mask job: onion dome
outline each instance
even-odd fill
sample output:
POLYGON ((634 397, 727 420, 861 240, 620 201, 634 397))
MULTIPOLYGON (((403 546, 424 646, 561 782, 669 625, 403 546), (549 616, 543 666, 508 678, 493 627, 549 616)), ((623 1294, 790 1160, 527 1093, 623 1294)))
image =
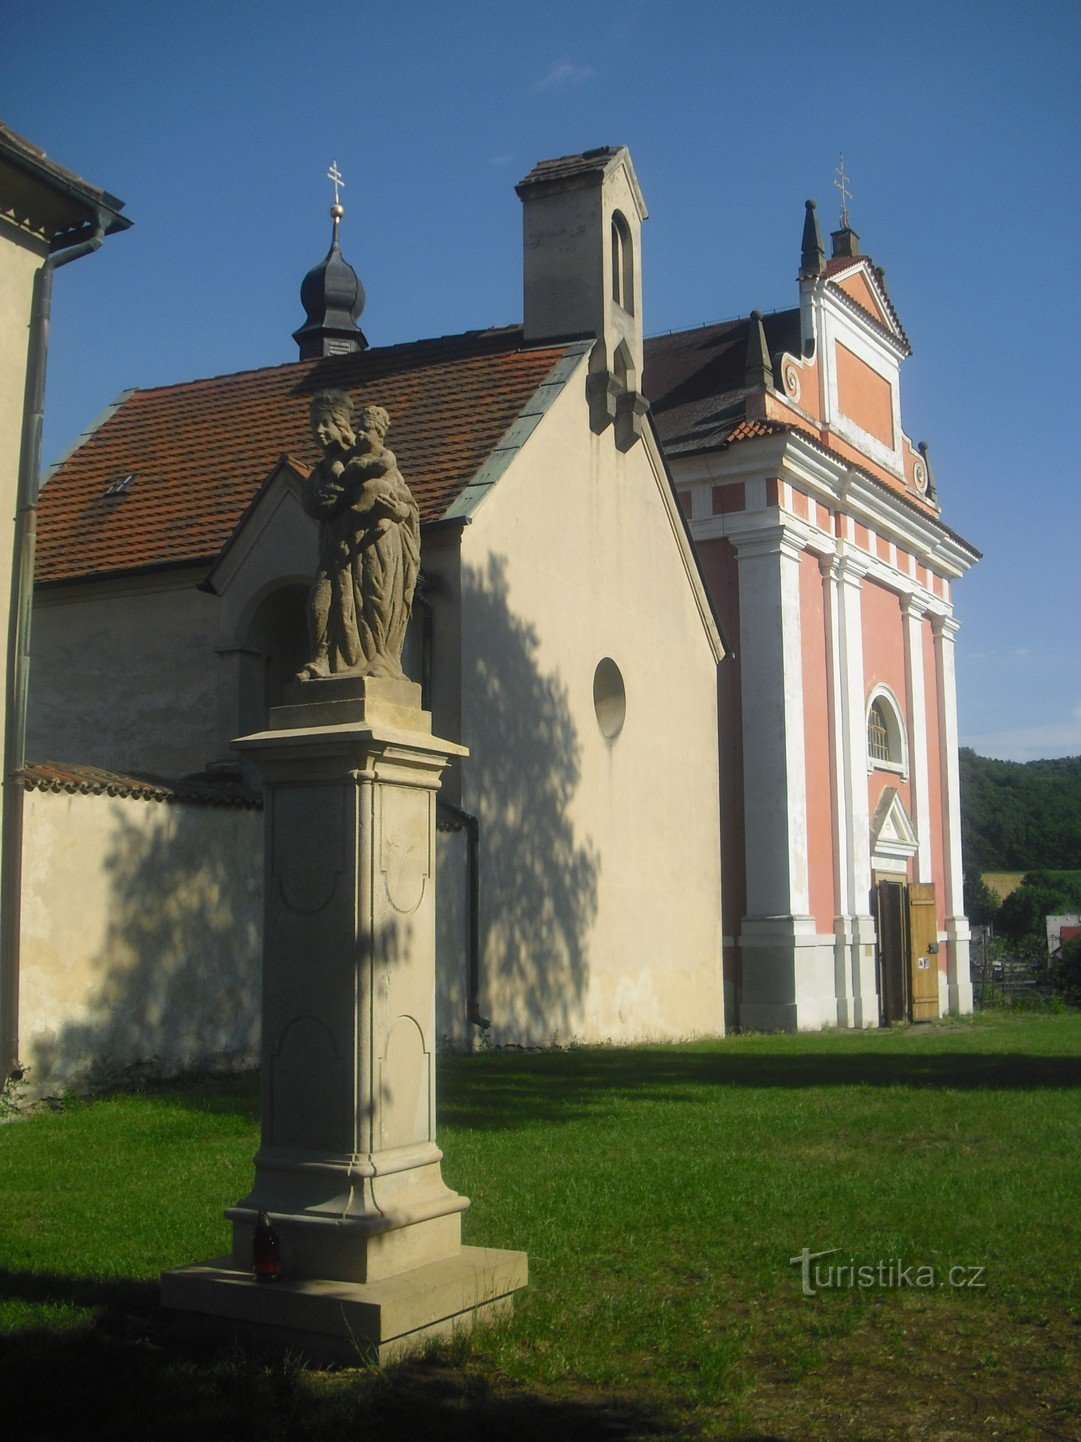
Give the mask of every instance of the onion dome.
POLYGON ((301 285, 300 296, 307 320, 293 335, 299 346, 301 359, 345 354, 367 349, 368 342, 356 323, 365 306, 365 292, 357 274, 342 255, 339 245, 339 224, 345 209, 337 202, 329 209, 333 227, 331 247, 323 261, 308 272, 301 285))

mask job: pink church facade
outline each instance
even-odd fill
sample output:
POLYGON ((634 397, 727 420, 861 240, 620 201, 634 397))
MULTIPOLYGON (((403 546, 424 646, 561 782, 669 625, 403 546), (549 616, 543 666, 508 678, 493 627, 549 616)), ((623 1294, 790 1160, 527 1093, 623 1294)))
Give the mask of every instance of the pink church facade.
POLYGON ((796 309, 657 339, 647 348, 645 384, 732 659, 720 668, 719 693, 726 1014, 744 1029, 863 1027, 971 1011, 967 928, 962 895, 952 584, 976 562, 978 553, 943 523, 926 447, 915 447, 900 425, 900 364, 911 351, 879 271, 847 227, 833 235, 833 256, 827 261, 809 205, 796 309))

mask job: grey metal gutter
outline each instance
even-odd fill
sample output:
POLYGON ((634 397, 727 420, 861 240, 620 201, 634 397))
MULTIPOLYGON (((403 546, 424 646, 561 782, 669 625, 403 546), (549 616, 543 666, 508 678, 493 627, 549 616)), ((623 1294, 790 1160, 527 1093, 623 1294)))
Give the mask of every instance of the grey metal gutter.
POLYGON ((30 320, 23 423, 14 532, 12 582, 6 657, 6 714, 3 747, 2 834, 0 845, 0 1064, 5 1079, 19 1063, 19 979, 24 788, 15 778, 25 762, 31 608, 36 544, 36 515, 53 276, 56 270, 99 249, 117 216, 104 206, 96 211, 94 233, 87 239, 49 255, 35 275, 30 320))

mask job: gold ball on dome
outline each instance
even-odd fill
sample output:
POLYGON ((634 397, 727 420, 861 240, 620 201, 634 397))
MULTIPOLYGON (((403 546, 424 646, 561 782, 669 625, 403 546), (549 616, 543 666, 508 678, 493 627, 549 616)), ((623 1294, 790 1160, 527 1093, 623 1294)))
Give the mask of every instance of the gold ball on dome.
POLYGON ((333 220, 340 220, 344 215, 344 207, 339 203, 335 203, 330 208, 330 215, 333 220))

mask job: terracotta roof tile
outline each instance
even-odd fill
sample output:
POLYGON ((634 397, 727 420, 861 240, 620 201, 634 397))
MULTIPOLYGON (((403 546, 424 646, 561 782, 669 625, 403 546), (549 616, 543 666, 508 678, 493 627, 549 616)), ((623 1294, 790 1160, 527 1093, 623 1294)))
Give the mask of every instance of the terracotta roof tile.
POLYGON ((348 391, 358 406, 377 402, 391 413, 389 443, 419 504, 422 522, 440 518, 475 474, 565 350, 562 346, 523 350, 520 326, 304 361, 130 393, 57 469, 40 494, 36 579, 44 584, 133 570, 210 562, 217 554, 283 450, 310 466, 319 454, 309 435, 308 400, 318 391, 334 387, 348 391))
MULTIPOLYGON (((796 428, 784 422, 754 418, 740 420, 735 424, 721 443, 721 450, 741 441, 785 433, 796 428)), ((809 433, 801 431, 804 435, 809 433)))
POLYGON ((25 766, 16 775, 25 789, 88 795, 106 795, 124 798, 167 802, 186 801, 215 806, 238 806, 248 809, 261 809, 263 798, 240 785, 220 782, 167 779, 150 775, 121 774, 90 766, 63 764, 48 761, 25 766))

